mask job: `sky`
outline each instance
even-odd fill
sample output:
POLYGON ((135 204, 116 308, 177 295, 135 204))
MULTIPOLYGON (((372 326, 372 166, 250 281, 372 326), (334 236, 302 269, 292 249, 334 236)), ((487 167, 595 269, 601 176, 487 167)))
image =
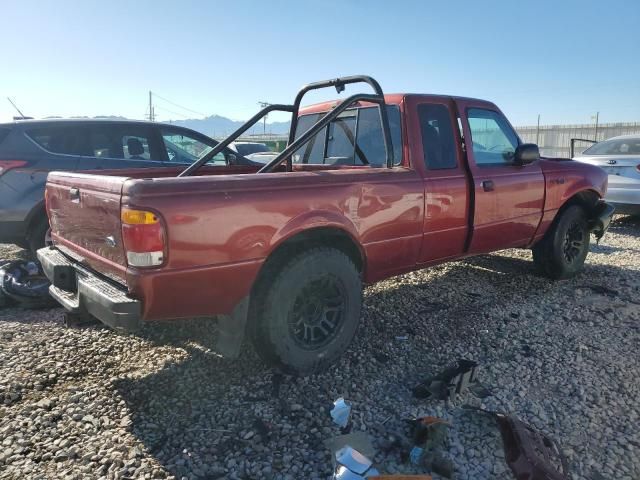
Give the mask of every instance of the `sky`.
MULTIPOLYGON (((469 1, 351 0, 295 1, 273 0, 194 1, 0 0, 0 41, 3 46, 0 67, 0 121, 9 121, 16 113, 6 97, 12 98, 25 115, 37 117, 115 115, 142 119, 148 112, 148 91, 155 91, 154 104, 158 120, 193 118, 216 114, 239 120, 247 119, 259 109, 257 102, 291 103, 299 87, 309 82, 353 74, 369 74, 378 80, 386 92, 439 93, 483 98, 495 102, 516 126, 535 125, 539 114, 541 124, 591 123, 597 111, 600 123, 640 120, 640 0, 469 1)), ((309 102, 336 97, 335 91, 309 96, 309 102)))

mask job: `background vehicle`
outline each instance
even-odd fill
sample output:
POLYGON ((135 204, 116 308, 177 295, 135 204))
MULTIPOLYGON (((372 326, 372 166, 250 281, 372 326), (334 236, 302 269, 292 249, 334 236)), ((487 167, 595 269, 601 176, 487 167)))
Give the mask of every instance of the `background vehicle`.
POLYGON ((278 154, 278 152, 273 152, 266 144, 257 142, 232 142, 228 147, 246 158, 258 163, 265 164, 274 159, 278 154))
MULTIPOLYGON (((34 250, 44 245, 48 224, 44 202, 44 188, 48 173, 53 170, 62 170, 66 171, 157 167, 177 164, 186 165, 193 163, 199 156, 217 144, 215 140, 192 130, 165 124, 135 121, 95 120, 29 120, 0 124, 0 243, 14 243, 34 250)), ((226 149, 210 161, 216 165, 239 164, 251 165, 251 162, 230 150, 226 149)))
POLYGON ((575 156, 574 160, 603 168, 608 174, 608 188, 606 200, 615 206, 617 213, 640 215, 640 135, 625 135, 611 138, 593 145, 579 155, 575 156))
POLYGON ((549 278, 568 278, 580 272, 589 249, 590 230, 601 236, 608 227, 613 209, 600 200, 606 189, 606 173, 599 168, 575 162, 540 160, 537 145, 522 144, 512 127, 494 103, 476 99, 431 95, 397 94, 384 96, 378 83, 370 77, 355 76, 311 84, 300 90, 293 105, 270 105, 184 171, 125 172, 119 177, 60 172, 50 174, 47 186, 47 204, 55 247, 37 251, 47 277, 52 281, 51 294, 72 313, 89 313, 114 328, 133 330, 144 320, 218 315, 221 333, 219 347, 224 353, 237 354, 247 323, 249 334, 259 354, 267 361, 299 373, 321 369, 337 359, 350 343, 358 328, 363 284, 457 258, 512 247, 533 248, 534 261, 549 278), (296 139, 270 163, 261 167, 231 167, 203 172, 201 165, 274 109, 292 113, 290 139, 296 139), (301 98, 309 91, 334 85, 340 93, 348 83, 367 82, 376 94, 354 94, 340 103, 328 102, 299 110, 301 98))

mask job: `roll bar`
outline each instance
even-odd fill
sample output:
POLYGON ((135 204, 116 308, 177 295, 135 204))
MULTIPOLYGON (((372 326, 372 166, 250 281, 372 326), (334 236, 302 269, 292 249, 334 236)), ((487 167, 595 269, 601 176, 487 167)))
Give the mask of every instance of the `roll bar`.
POLYGON ((286 171, 292 171, 292 164, 291 155, 325 127, 341 113, 358 101, 377 103, 382 127, 387 168, 391 168, 394 164, 393 151, 387 111, 383 92, 378 82, 370 76, 356 75, 311 83, 302 87, 296 96, 293 105, 276 104, 265 107, 234 132, 218 144, 209 152, 197 160, 178 175, 178 177, 189 176, 209 161, 255 124, 265 115, 274 111, 290 112, 292 114, 287 147, 270 162, 261 168, 257 173, 269 173, 286 159, 287 163, 286 171), (376 94, 356 94, 347 98, 320 119, 295 141, 298 122, 299 109, 304 95, 310 91, 330 87, 335 87, 338 94, 345 90, 345 85, 355 83, 366 83, 371 86, 376 94))

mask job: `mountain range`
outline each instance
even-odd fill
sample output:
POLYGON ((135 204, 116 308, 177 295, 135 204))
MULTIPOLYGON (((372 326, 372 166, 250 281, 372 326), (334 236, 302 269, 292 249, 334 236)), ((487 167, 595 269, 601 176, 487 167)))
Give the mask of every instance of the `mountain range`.
MULTIPOLYGON (((244 124, 244 121, 235 121, 225 117, 217 115, 212 115, 201 119, 196 119, 174 120, 169 123, 176 125, 181 126, 195 130, 212 137, 220 137, 228 135, 244 124)), ((268 134, 283 135, 288 133, 290 122, 277 122, 267 123, 264 129, 262 122, 259 122, 243 135, 262 134, 264 130, 268 134)))

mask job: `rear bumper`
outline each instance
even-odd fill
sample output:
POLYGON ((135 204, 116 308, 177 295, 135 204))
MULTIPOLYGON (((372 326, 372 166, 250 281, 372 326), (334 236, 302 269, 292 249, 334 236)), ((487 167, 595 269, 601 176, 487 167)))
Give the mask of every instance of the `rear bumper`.
POLYGON ((596 205, 590 220, 590 229, 594 234, 598 240, 605 234, 609 227, 614 213, 617 209, 610 203, 602 201, 596 205))
POLYGON ((43 271, 51 283, 50 294, 57 301, 69 312, 79 314, 89 314, 95 317, 103 323, 117 330, 133 331, 138 329, 142 323, 142 305, 140 301, 129 297, 126 290, 104 279, 80 264, 72 261, 54 247, 46 247, 38 250, 37 255, 42 265, 43 271))

